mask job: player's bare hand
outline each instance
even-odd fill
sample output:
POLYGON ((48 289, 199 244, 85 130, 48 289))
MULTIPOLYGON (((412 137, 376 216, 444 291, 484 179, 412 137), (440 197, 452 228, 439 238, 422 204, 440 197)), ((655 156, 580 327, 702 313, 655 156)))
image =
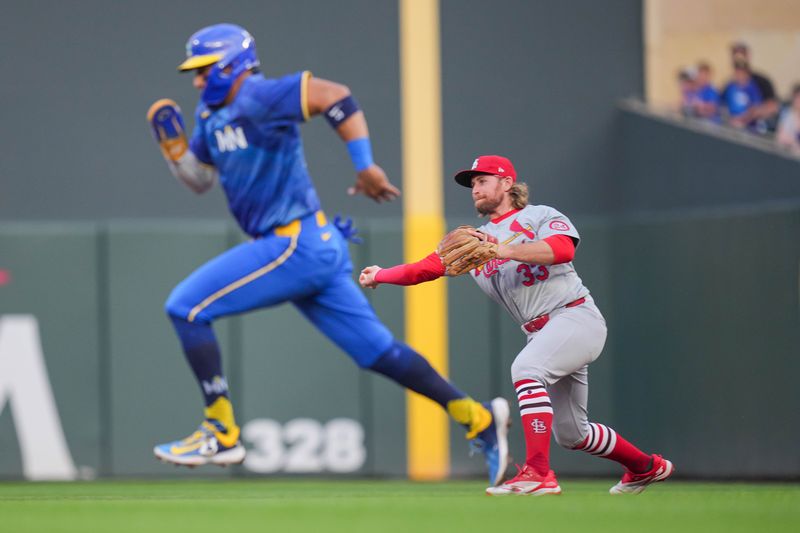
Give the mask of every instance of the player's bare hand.
POLYGON ((379 203, 386 201, 390 201, 396 198, 400 195, 400 190, 390 183, 384 171, 380 166, 374 164, 369 167, 357 173, 357 179, 355 185, 348 189, 348 194, 352 195, 359 194, 363 194, 379 203))
POLYGON ((466 230, 469 234, 479 239, 479 240, 493 243, 497 244, 498 242, 497 238, 484 232, 478 230, 473 228, 470 228, 466 230))
POLYGON ((376 274, 382 269, 378 265, 373 265, 364 268, 361 272, 359 278, 359 282, 362 287, 375 289, 379 284, 375 279, 376 274))

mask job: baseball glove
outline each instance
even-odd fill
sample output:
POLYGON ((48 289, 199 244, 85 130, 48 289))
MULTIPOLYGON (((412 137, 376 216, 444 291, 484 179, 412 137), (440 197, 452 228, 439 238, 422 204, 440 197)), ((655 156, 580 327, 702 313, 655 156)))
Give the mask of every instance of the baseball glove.
POLYGON ((481 233, 485 238, 481 239, 469 232, 478 230, 470 226, 460 226, 450 232, 442 239, 437 248, 437 252, 445 268, 445 276, 458 276, 485 264, 497 256, 497 243, 487 235, 481 233))

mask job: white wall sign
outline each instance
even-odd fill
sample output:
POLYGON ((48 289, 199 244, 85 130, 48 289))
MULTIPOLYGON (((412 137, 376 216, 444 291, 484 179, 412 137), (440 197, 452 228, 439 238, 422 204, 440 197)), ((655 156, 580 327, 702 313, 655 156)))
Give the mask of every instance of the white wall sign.
POLYGON ((67 445, 49 380, 42 351, 37 320, 33 315, 1 315, 0 320, 0 414, 9 405, 16 430, 22 458, 24 476, 31 480, 71 480, 77 478, 77 472, 67 445))
POLYGON ((364 445, 364 429, 358 421, 347 418, 335 418, 324 424, 309 418, 296 418, 282 425, 271 419, 253 419, 243 426, 242 437, 249 445, 244 465, 248 470, 258 473, 318 473, 322 472, 347 473, 358 471, 364 464, 366 457, 366 449, 364 445))

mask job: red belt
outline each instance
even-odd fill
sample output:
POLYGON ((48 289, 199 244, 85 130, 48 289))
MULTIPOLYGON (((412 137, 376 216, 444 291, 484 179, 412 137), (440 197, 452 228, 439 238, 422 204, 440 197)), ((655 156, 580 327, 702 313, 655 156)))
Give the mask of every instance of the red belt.
MULTIPOLYGON (((525 331, 532 333, 540 331, 550 320, 550 314, 546 313, 537 317, 526 323, 522 326, 525 331)), ((563 307, 568 308, 579 306, 587 300, 583 297, 564 305, 563 307)))

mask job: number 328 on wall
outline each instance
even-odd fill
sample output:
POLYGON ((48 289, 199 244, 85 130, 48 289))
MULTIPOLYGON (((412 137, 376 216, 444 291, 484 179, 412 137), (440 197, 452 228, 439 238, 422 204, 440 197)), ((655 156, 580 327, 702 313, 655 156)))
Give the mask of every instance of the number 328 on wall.
POLYGON ((257 473, 318 473, 322 472, 345 473, 358 471, 364 464, 366 457, 366 449, 364 445, 364 429, 358 421, 347 418, 335 418, 324 424, 316 420, 307 418, 298 418, 288 421, 285 425, 270 419, 253 419, 243 426, 242 437, 249 444, 244 466, 247 470, 257 473))

